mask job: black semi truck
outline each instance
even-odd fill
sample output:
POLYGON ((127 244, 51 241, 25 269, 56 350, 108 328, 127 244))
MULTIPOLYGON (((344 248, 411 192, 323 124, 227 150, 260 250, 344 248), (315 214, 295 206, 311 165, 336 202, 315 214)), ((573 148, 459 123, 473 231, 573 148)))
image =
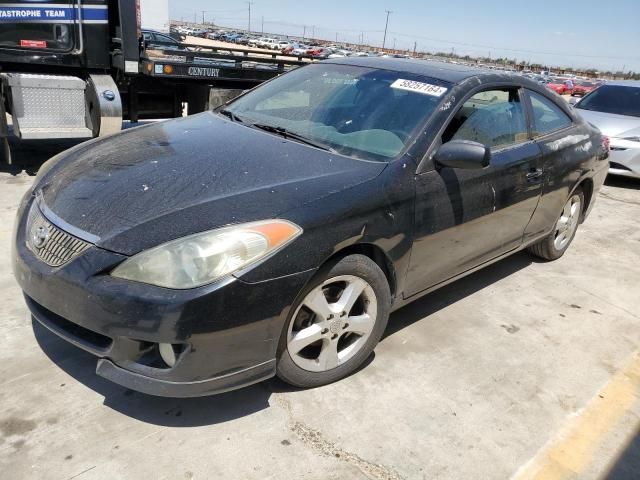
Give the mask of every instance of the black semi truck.
POLYGON ((206 110, 261 82, 301 65, 310 59, 273 53, 262 53, 240 48, 217 48, 185 43, 183 49, 177 50, 154 42, 153 49, 147 48, 141 29, 140 0, 16 0, 0 2, 0 143, 4 161, 12 163, 8 137, 12 133, 21 140, 76 138, 91 138, 110 134, 121 130, 123 120, 181 117, 185 103, 190 114, 206 110), (11 114, 12 130, 8 125, 6 113, 11 114))

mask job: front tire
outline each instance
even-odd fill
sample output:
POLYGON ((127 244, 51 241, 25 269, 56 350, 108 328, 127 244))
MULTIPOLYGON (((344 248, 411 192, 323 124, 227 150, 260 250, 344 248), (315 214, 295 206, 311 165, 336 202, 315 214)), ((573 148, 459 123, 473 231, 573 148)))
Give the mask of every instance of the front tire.
POLYGON ((558 259, 563 256, 572 242, 576 234, 578 227, 581 222, 585 204, 583 191, 578 187, 572 194, 565 205, 557 221, 551 234, 539 242, 529 247, 528 251, 535 256, 550 261, 558 259))
POLYGON ((386 327, 390 311, 391 297, 389 286, 385 275, 377 264, 364 255, 349 255, 331 266, 323 268, 310 283, 303 293, 284 329, 278 352, 277 375, 284 381, 297 387, 310 388, 332 383, 353 373, 369 356, 379 341, 386 327))

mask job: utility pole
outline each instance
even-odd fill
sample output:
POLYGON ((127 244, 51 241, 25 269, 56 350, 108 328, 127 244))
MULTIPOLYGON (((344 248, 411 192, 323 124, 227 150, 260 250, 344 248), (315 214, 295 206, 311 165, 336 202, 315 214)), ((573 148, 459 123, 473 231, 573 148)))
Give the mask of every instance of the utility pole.
POLYGON ((384 49, 385 48, 387 32, 388 29, 389 17, 392 12, 393 11, 387 10, 386 11, 386 15, 387 13, 386 20, 384 35, 382 48, 384 49))
POLYGON ((306 33, 306 26, 307 25, 303 26, 303 31, 302 42, 303 44, 305 39, 306 33))
POLYGON ((336 45, 338 42, 338 34, 336 31, 336 45))
POLYGON ((254 2, 249 1, 245 2, 248 4, 248 33, 252 32, 251 31, 251 7, 253 3, 254 2))
POLYGON ((315 25, 313 25, 312 28, 312 39, 315 39, 315 25))
POLYGON ((417 43, 415 40, 414 43, 413 54, 414 58, 416 55, 417 47, 417 43))
POLYGON ((207 12, 203 11, 202 12, 202 23, 204 26, 205 22, 205 13, 207 12))
POLYGON ((264 33, 264 16, 262 16, 261 21, 261 31, 263 35, 264 33))

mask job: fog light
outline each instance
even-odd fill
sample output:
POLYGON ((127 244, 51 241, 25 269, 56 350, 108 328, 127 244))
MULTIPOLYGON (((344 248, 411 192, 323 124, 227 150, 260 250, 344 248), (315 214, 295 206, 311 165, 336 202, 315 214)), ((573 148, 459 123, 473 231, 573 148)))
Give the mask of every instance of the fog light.
POLYGON ((176 362, 176 354, 173 344, 161 343, 158 344, 159 348, 159 352, 162 359, 169 367, 173 367, 176 362))

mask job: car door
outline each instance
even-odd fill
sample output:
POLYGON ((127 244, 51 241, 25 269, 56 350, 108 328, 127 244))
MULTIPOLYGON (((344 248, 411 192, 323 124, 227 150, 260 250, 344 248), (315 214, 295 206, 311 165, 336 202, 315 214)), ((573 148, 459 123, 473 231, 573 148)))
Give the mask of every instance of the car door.
POLYGON ((585 171, 589 168, 586 164, 592 156, 592 137, 589 131, 575 124, 572 118, 553 100, 540 92, 527 90, 532 120, 532 135, 542 152, 544 179, 542 196, 539 205, 526 230, 524 240, 530 241, 549 233, 549 229, 553 226, 571 191, 585 171))
POLYGON ((406 295, 410 296, 452 278, 520 246, 525 229, 535 210, 541 194, 542 169, 540 148, 531 138, 527 113, 520 88, 506 87, 479 91, 463 102, 437 141, 443 143, 453 140, 471 140, 491 147, 492 156, 490 166, 483 169, 465 169, 442 167, 434 164, 430 170, 416 176, 416 197, 414 241, 407 278, 406 295))

